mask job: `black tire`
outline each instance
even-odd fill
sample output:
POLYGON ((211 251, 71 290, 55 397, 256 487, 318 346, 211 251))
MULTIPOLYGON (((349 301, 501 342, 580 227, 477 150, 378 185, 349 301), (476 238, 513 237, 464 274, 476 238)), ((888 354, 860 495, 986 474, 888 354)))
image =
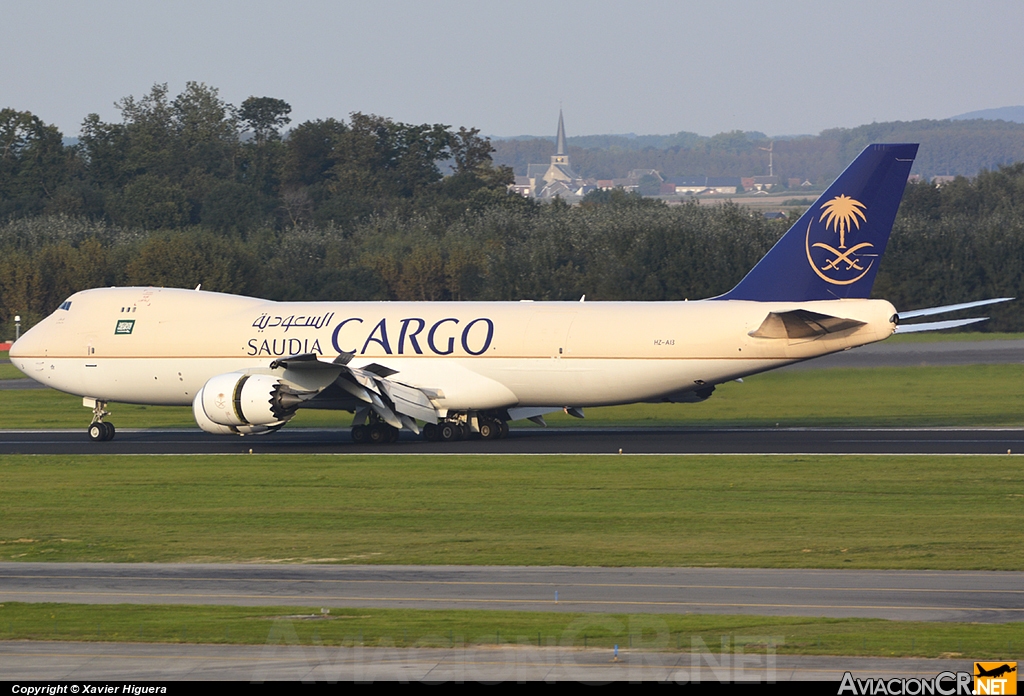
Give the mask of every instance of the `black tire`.
POLYGON ((357 444, 365 444, 369 438, 369 434, 365 425, 360 424, 360 425, 353 426, 351 433, 353 441, 357 444))
POLYGON ((500 430, 498 437, 502 439, 508 436, 509 431, 509 427, 507 421, 499 419, 498 422, 500 430))
POLYGON ((492 419, 481 419, 479 422, 479 433, 481 438, 487 440, 497 439, 500 435, 501 429, 497 421, 492 419))
POLYGON ((88 433, 91 440, 95 442, 101 442, 106 440, 107 431, 103 422, 97 422, 91 424, 88 429, 88 433))
POLYGON ((105 422, 100 425, 103 425, 106 432, 105 433, 104 441, 109 441, 114 439, 116 431, 113 423, 105 422))
POLYGON ((390 426, 383 423, 375 423, 369 427, 369 440, 371 444, 379 445, 387 443, 391 441, 389 432, 390 426))
POLYGON ((438 426, 438 430, 441 440, 445 442, 451 442, 463 439, 463 434, 461 426, 453 423, 443 423, 438 426))
POLYGON ((398 441, 400 434, 400 430, 392 426, 388 426, 388 443, 394 443, 398 441))
POLYGON ((437 425, 433 423, 426 423, 421 431, 425 439, 430 442, 436 442, 440 440, 439 429, 437 425))

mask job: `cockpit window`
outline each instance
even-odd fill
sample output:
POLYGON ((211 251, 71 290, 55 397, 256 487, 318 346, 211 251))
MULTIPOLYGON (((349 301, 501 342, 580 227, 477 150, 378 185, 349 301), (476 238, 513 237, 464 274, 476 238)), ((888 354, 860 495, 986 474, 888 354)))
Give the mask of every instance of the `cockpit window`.
POLYGON ((59 309, 65 310, 69 310, 71 306, 72 302, 68 300, 64 302, 59 306, 59 309))

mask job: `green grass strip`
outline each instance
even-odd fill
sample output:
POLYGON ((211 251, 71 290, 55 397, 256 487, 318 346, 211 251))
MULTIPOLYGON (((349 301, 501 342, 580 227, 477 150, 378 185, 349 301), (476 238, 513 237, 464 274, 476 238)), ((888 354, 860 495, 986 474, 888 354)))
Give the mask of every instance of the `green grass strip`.
POLYGON ((1020 659, 1024 642, 1024 623, 992 624, 685 614, 599 614, 536 612, 338 608, 308 607, 271 607, 41 604, 7 603, 0 606, 0 639, 219 644, 402 647, 450 647, 504 645, 612 648, 653 650, 763 653, 772 645, 777 654, 921 657, 976 657, 995 660, 1020 659))
MULTIPOLYGON (((888 427, 911 426, 1024 426, 1024 364, 898 368, 842 369, 765 373, 719 386, 708 402, 696 404, 641 404, 587 409, 584 421, 557 412, 546 417, 551 426, 665 425, 722 426, 869 426, 888 427)), ((50 390, 0 390, 4 416, 0 427, 8 429, 86 428, 92 415, 79 398, 50 390)), ((111 420, 119 428, 196 427, 189 407, 149 407, 111 403, 111 420)), ((346 429, 351 425, 351 413, 336 411, 301 410, 286 428, 319 427, 346 429)), ((535 427, 521 420, 511 427, 535 427)))
POLYGON ((220 456, 8 456, 0 459, 0 560, 151 562, 286 562, 615 566, 684 566, 1024 570, 1024 486, 1020 456, 358 456, 224 455, 220 456))

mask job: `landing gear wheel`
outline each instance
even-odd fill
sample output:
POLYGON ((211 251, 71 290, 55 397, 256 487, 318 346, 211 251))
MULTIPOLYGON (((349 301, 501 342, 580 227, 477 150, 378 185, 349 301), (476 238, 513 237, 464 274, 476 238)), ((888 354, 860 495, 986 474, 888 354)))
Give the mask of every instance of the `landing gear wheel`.
POLYGON ((363 425, 355 425, 351 431, 352 440, 357 444, 363 444, 368 441, 369 437, 367 426, 363 425))
POLYGON ((90 439, 96 442, 100 442, 112 440, 115 434, 115 429, 112 423, 98 421, 93 423, 89 427, 88 432, 90 439))
POLYGON ((373 444, 379 445, 391 442, 391 433, 388 431, 394 429, 383 423, 375 423, 369 427, 369 441, 373 444))
POLYGON ((465 439, 465 431, 462 426, 454 423, 444 423, 438 426, 440 438, 442 441, 449 442, 465 439))
POLYGON ((439 427, 433 423, 426 423, 422 429, 423 438, 430 442, 436 442, 440 440, 439 427))
POLYGON ((496 422, 498 422, 500 430, 498 437, 502 439, 508 436, 509 431, 509 427, 506 421, 500 419, 496 422))
POLYGON ((479 424, 479 433, 481 438, 487 440, 497 439, 500 436, 501 430, 500 426, 496 420, 488 419, 482 419, 479 424))
POLYGON ((389 437, 388 442, 393 443, 397 442, 399 438, 400 434, 400 430, 392 426, 388 426, 388 431, 389 437))

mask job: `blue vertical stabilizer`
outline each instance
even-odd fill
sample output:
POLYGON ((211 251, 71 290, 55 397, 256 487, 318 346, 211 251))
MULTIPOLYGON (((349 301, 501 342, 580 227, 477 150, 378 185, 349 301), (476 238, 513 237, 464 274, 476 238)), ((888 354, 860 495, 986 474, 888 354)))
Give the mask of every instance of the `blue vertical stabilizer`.
POLYGON ((870 293, 918 147, 918 144, 872 144, 865 149, 772 248, 736 287, 715 300, 792 301, 827 300, 845 298, 867 298, 870 293))

